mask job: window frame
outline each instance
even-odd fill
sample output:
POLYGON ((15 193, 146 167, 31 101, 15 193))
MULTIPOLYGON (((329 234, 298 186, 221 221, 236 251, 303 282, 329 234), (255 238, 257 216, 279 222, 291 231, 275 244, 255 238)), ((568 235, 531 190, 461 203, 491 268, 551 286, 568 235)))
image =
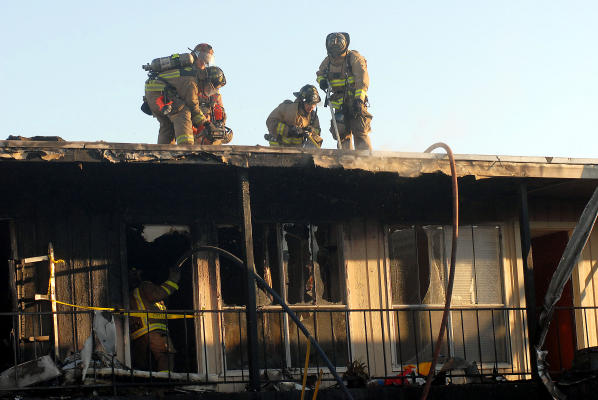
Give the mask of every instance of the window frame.
MULTIPOLYGON (((295 312, 307 312, 325 309, 333 309, 341 311, 348 311, 348 295, 346 277, 346 267, 344 251, 344 237, 343 224, 335 222, 306 223, 310 228, 310 235, 313 235, 312 226, 327 224, 336 228, 337 251, 339 274, 340 293, 342 297, 341 304, 311 304, 307 303, 295 304, 287 304, 289 308, 295 312)), ((284 301, 288 302, 288 287, 287 283, 288 261, 284 261, 283 240, 283 225, 288 222, 275 222, 270 224, 276 227, 277 256, 280 267, 280 288, 273 287, 280 295, 284 301)), ((292 322, 287 314, 280 305, 258 305, 258 308, 265 311, 280 311, 282 315, 282 336, 285 355, 285 368, 291 371, 299 367, 292 367, 292 348, 290 327, 292 322)), ((220 332, 219 336, 222 348, 222 357, 221 370, 218 375, 222 378, 229 377, 240 377, 248 374, 248 368, 234 369, 229 369, 227 365, 226 342, 226 335, 223 317, 219 318, 220 332)), ((245 312, 247 306, 227 305, 223 302, 219 259, 217 259, 217 288, 219 300, 219 310, 233 310, 237 312, 245 312)), ((349 331, 349 320, 347 314, 345 331, 347 332, 347 356, 350 361, 351 347, 349 331)), ((311 373, 317 373, 322 366, 310 366, 307 370, 311 373)), ((337 366, 335 370, 342 372, 346 370, 346 366, 337 366)), ((310 246, 310 255, 313 251, 312 246, 310 246)), ((260 372, 264 372, 265 368, 260 368, 260 372)))
MULTIPOLYGON (((493 362, 472 360, 477 362, 480 369, 487 369, 496 367, 500 370, 511 369, 514 365, 514 358, 512 341, 514 335, 519 334, 526 336, 525 332, 514 332, 515 327, 509 323, 511 310, 506 297, 506 283, 511 274, 508 266, 509 262, 505 248, 505 224, 500 222, 488 222, 459 226, 460 230, 466 227, 472 228, 477 227, 498 227, 499 277, 501 288, 501 296, 503 303, 489 304, 476 304, 455 306, 451 303, 451 308, 457 308, 465 311, 484 309, 503 309, 505 330, 505 354, 508 361, 493 362)), ((445 229, 452 226, 441 224, 429 224, 404 223, 400 224, 387 224, 383 225, 384 233, 384 242, 386 273, 388 278, 386 295, 388 300, 390 314, 388 318, 390 331, 389 337, 390 341, 389 351, 390 351, 391 368, 392 372, 400 372, 408 363, 399 359, 397 327, 399 326, 397 321, 398 311, 405 310, 444 310, 444 304, 394 304, 391 274, 391 255, 389 245, 391 230, 404 228, 413 229, 417 227, 432 226, 441 227, 445 229)), ((449 313, 444 345, 448 346, 450 357, 459 357, 460 353, 455 354, 454 325, 452 321, 452 313, 449 313), (445 342, 448 336, 448 343, 445 342)), ((447 275, 450 267, 450 250, 444 246, 443 266, 447 275)), ((434 344, 437 337, 437 331, 432 339, 434 344)), ((446 244, 446 230, 442 238, 446 244)), ((442 362, 437 365, 442 367, 442 362)))

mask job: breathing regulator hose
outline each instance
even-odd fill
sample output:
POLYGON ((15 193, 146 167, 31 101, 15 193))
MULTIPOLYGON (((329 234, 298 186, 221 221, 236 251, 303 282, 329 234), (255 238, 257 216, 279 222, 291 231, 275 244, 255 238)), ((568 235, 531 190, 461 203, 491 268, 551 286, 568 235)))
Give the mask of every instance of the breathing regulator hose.
POLYGON ((453 220, 451 258, 448 282, 446 290, 446 297, 439 334, 435 344, 433 357, 428 374, 422 395, 420 400, 426 400, 430 390, 433 379, 435 375, 435 368, 437 363, 445 333, 450 309, 453 287, 455 271, 457 242, 458 238, 458 226, 459 222, 458 211, 458 187, 456 169, 455 163, 452 151, 449 146, 444 143, 440 142, 432 145, 425 150, 425 153, 429 153, 438 148, 443 148, 447 153, 449 159, 451 172, 452 186, 453 220))

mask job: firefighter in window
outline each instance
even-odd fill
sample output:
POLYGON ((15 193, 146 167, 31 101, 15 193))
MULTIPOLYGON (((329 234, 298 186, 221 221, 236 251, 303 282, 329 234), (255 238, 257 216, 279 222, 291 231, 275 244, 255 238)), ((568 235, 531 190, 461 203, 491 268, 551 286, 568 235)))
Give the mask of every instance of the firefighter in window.
POLYGON ((129 271, 129 287, 134 288, 130 296, 130 309, 143 311, 137 315, 130 317, 130 334, 132 341, 132 356, 133 368, 144 370, 165 371, 172 370, 174 363, 174 356, 176 352, 168 333, 167 324, 167 315, 159 311, 166 311, 164 300, 179 289, 180 272, 179 268, 174 267, 169 270, 168 279, 160 285, 142 279, 142 273, 139 269, 133 268, 129 271))
POLYGON ((195 144, 208 145, 214 145, 227 144, 232 140, 233 134, 232 130, 225 125, 226 121, 226 114, 223 106, 222 97, 218 90, 226 84, 226 79, 224 73, 219 67, 214 66, 207 69, 208 79, 201 84, 198 89, 198 99, 201 111, 217 129, 206 129, 204 125, 193 128, 194 138, 195 144))

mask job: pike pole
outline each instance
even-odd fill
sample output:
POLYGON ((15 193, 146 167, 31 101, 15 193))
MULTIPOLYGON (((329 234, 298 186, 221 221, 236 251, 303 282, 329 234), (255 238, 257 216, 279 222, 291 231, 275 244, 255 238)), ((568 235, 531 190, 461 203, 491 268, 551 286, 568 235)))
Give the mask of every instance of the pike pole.
POLYGON ((342 149, 342 146, 338 129, 336 121, 335 115, 330 99, 330 88, 329 86, 326 90, 326 101, 324 106, 328 105, 330 107, 331 115, 331 119, 335 135, 337 142, 337 149, 342 149))

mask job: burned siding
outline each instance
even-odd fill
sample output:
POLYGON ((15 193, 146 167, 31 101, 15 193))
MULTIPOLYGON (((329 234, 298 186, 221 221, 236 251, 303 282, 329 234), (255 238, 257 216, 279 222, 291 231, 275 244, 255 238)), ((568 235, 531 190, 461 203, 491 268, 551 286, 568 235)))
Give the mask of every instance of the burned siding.
MULTIPOLYGON (((120 253, 118 218, 111 214, 95 215, 74 209, 70 214, 49 216, 33 215, 27 218, 15 219, 17 251, 19 259, 47 254, 49 242, 53 244, 56 258, 65 260, 56 264, 56 293, 59 301, 82 306, 113 307, 122 305, 120 253)), ((49 273, 48 262, 42 262, 27 265, 18 272, 17 285, 21 310, 27 312, 50 311, 50 301, 34 301, 35 294, 47 294, 49 273)), ((80 350, 91 331, 91 317, 85 310, 58 304, 58 312, 69 312, 58 315, 58 331, 60 354, 62 358, 71 352, 80 350)), ((49 336, 52 341, 54 330, 51 315, 32 316, 21 317, 21 333, 24 360, 49 351, 49 342, 29 343, 28 338, 49 336)))

